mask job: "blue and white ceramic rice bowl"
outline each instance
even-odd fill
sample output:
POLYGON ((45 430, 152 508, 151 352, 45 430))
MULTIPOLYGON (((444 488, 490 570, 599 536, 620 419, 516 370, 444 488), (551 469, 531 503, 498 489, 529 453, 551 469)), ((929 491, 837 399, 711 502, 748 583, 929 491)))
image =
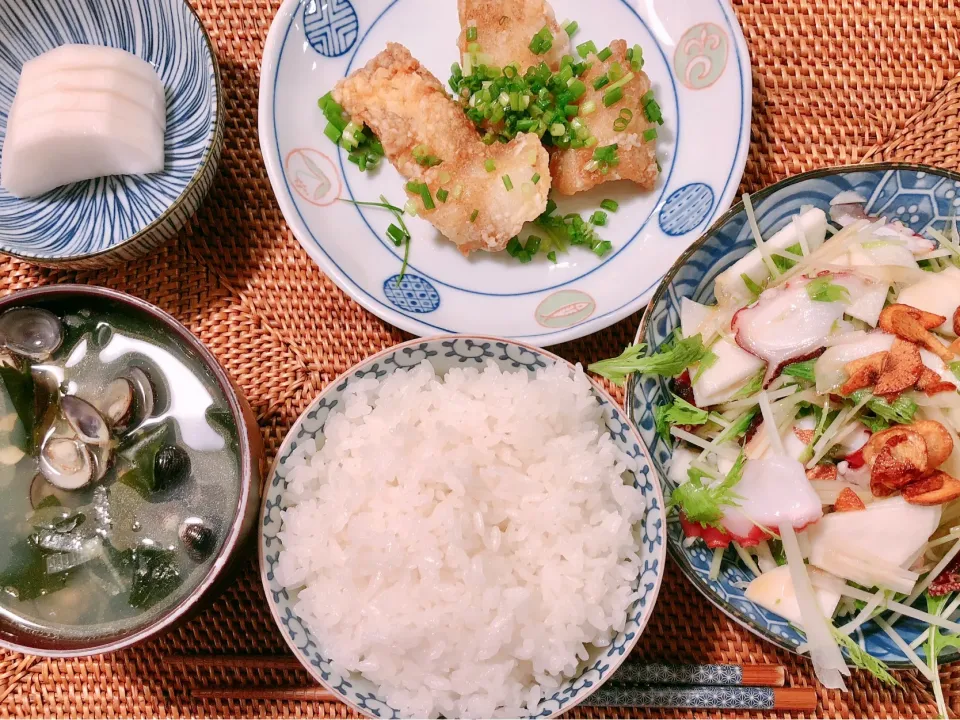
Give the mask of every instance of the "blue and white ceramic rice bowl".
POLYGON ((165 88, 167 107, 164 172, 143 176, 111 176, 61 187, 37 198, 19 199, 0 189, 0 251, 40 265, 60 267, 97 267, 131 260, 148 253, 174 236, 199 207, 216 174, 223 139, 224 111, 220 76, 215 54, 202 24, 186 0, 133 0, 94 2, 83 0, 14 0, 0 4, 0 147, 5 139, 7 121, 23 63, 55 47, 72 43, 110 46, 126 50, 149 62, 157 71, 165 88))
MULTIPOLYGON (((870 215, 899 221, 919 233, 930 227, 940 230, 960 212, 960 174, 917 165, 884 163, 808 172, 779 182, 751 196, 760 230, 766 239, 789 222, 805 206, 816 206, 827 211, 832 198, 842 191, 853 191, 867 200, 866 211, 870 215)), ((680 301, 684 296, 706 304, 714 303, 714 278, 756 246, 741 203, 737 205, 716 222, 676 263, 652 299, 635 340, 647 344, 652 353, 678 328, 680 301)), ((724 613, 759 636, 793 652, 804 639, 788 621, 746 599, 745 586, 753 576, 732 549, 726 553, 718 580, 709 579, 712 554, 701 541, 685 548, 683 532, 675 513, 667 524, 668 551, 696 588, 724 613)), ((632 376, 628 384, 626 403, 628 414, 650 451, 652 462, 668 498, 675 487, 666 472, 673 451, 655 431, 653 409, 670 397, 667 382, 661 378, 632 376)), ((865 623, 852 637, 873 656, 894 667, 913 667, 902 651, 875 622, 865 623)), ((926 629, 926 624, 904 617, 894 627, 909 645, 926 629)), ((960 659, 960 651, 952 649, 940 653, 941 664, 960 659)), ((925 650, 923 644, 915 650, 923 658, 925 650)))
MULTIPOLYGON (((440 376, 455 367, 481 368, 492 361, 503 371, 528 373, 532 376, 540 368, 568 362, 534 347, 488 337, 447 336, 408 342, 369 358, 330 384, 297 420, 280 448, 264 489, 259 541, 260 571, 269 606, 286 643, 314 678, 351 707, 369 717, 400 718, 400 712, 386 702, 378 687, 360 674, 347 672, 324 655, 322 640, 314 636, 296 612, 299 590, 283 587, 274 574, 283 548, 278 536, 282 528, 282 514, 293 503, 287 480, 305 444, 323 443, 325 425, 330 414, 342 411, 344 391, 353 383, 372 378, 381 379, 402 369, 412 368, 427 360, 440 376)), ((618 406, 595 384, 591 389, 602 408, 608 431, 615 445, 636 462, 635 470, 624 475, 643 493, 646 509, 644 517, 633 529, 639 547, 640 569, 633 586, 641 595, 630 607, 625 627, 608 647, 593 649, 576 677, 564 683, 560 690, 541 702, 534 717, 552 717, 583 702, 616 671, 636 643, 651 615, 663 576, 665 557, 665 524, 661 490, 641 441, 618 406)))

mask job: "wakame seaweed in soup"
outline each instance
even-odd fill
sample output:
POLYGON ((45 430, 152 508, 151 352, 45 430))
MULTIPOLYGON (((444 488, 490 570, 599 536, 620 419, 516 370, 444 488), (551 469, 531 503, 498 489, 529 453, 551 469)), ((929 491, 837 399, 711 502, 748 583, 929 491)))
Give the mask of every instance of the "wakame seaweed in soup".
POLYGON ((145 625, 189 593, 206 574, 230 527, 240 496, 238 441, 228 402, 209 370, 164 328, 113 308, 58 312, 25 306, 0 314, 0 610, 41 632, 70 638, 106 635, 145 625))

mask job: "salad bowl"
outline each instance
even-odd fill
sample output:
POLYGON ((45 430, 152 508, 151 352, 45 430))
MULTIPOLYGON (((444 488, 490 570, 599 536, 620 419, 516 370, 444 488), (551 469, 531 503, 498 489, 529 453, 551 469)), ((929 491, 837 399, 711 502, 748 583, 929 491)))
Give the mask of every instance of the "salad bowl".
MULTIPOLYGON (((900 222, 918 234, 930 229, 942 231, 960 209, 960 174, 918 165, 883 163, 813 171, 784 180, 750 196, 761 235, 766 238, 787 225, 804 207, 814 206, 829 212, 831 200, 842 192, 851 192, 865 200, 866 215, 900 222)), ((652 298, 635 341, 646 344, 650 353, 658 349, 680 325, 680 301, 685 297, 701 303, 713 303, 715 278, 756 246, 743 203, 735 205, 680 257, 652 298)), ((790 622, 747 599, 745 589, 753 575, 732 548, 727 550, 718 578, 711 579, 712 552, 702 542, 686 543, 678 516, 674 514, 668 519, 666 533, 669 553, 695 587, 721 611, 750 631, 786 650, 796 652, 806 638, 790 622)), ((667 476, 673 448, 656 432, 654 410, 671 398, 666 378, 632 375, 627 383, 626 410, 646 443, 667 498, 677 487, 667 476)), ((872 620, 855 630, 853 638, 863 650, 892 667, 914 667, 902 649, 872 620)), ((927 630, 925 622, 904 617, 895 629, 908 645, 927 630)), ((960 658, 956 647, 940 652, 940 663, 960 658)), ((924 611, 922 596, 915 607, 924 611)), ((915 649, 924 658, 924 644, 915 649)))
POLYGON ((167 128, 164 139, 164 171, 148 175, 104 177, 61 187, 35 198, 18 198, 0 188, 0 252, 47 267, 92 268, 127 262, 148 253, 174 237, 201 204, 215 178, 223 142, 225 111, 219 68, 214 49, 198 16, 186 0, 134 0, 122 3, 90 3, 79 0, 30 0, 0 5, 0 149, 6 136, 7 122, 23 63, 53 48, 70 43, 116 47, 140 57, 156 69, 166 93, 167 128))
MULTIPOLYGON (((297 501, 290 486, 291 473, 310 446, 317 447, 325 441, 324 430, 331 412, 343 407, 345 392, 349 385, 371 379, 380 380, 401 370, 413 368, 426 361, 441 375, 453 368, 481 368, 492 362, 505 372, 524 372, 534 375, 539 369, 558 364, 569 365, 565 360, 534 347, 492 337, 458 335, 437 337, 403 343, 366 359, 329 384, 294 423, 279 450, 266 482, 260 519, 259 565, 266 598, 277 627, 290 649, 313 678, 350 707, 368 717, 401 717, 400 711, 386 703, 378 686, 361 674, 344 670, 323 653, 323 639, 315 636, 297 613, 298 598, 303 588, 289 588, 280 583, 276 571, 283 551, 282 534, 285 511, 297 501)), ((616 403, 596 384, 591 389, 603 412, 607 429, 614 444, 637 462, 637 469, 623 476, 643 493, 646 509, 643 518, 632 527, 640 558, 633 586, 640 596, 629 607, 625 626, 607 647, 588 646, 589 657, 578 666, 578 675, 564 682, 559 690, 541 701, 533 717, 553 717, 583 702, 614 674, 633 648, 650 619, 662 580, 665 551, 663 499, 641 441, 616 403)))

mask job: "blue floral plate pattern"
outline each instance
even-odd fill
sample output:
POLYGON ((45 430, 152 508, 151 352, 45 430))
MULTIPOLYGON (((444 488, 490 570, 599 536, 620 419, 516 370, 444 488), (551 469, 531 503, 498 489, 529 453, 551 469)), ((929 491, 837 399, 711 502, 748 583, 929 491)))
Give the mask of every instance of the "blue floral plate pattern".
MULTIPOLYGON (((945 223, 960 211, 960 174, 922 166, 884 163, 808 172, 779 182, 751 196, 761 233, 767 238, 784 226, 804 206, 813 205, 828 211, 830 200, 842 191, 853 191, 867 200, 866 209, 869 215, 898 220, 920 234, 927 228, 943 229, 945 223)), ((702 303, 712 303, 714 278, 755 246, 742 204, 737 204, 688 249, 667 275, 651 301, 635 341, 646 343, 651 350, 658 348, 679 325, 680 298, 687 297, 702 303)), ((668 520, 667 537, 670 554, 698 590, 728 616, 761 637, 793 652, 804 639, 787 621, 745 599, 743 585, 753 577, 733 550, 727 552, 718 580, 709 580, 712 552, 699 542, 684 548, 681 524, 674 515, 668 520)), ((675 488, 665 472, 673 451, 655 431, 653 409, 664 402, 670 391, 662 378, 632 376, 627 385, 627 413, 645 441, 666 496, 675 488)), ((895 667, 914 667, 877 623, 869 622, 855 632, 855 639, 872 655, 895 667)), ((927 628, 925 624, 908 618, 900 620, 895 627, 908 644, 927 628)), ((958 651, 941 653, 941 663, 960 658, 958 651)), ((923 657, 922 646, 916 650, 923 657)))
POLYGON ((44 266, 96 267, 128 261, 149 252, 173 237, 198 208, 215 178, 223 142, 224 109, 220 75, 215 53, 202 24, 186 0, 135 0, 105 3, 76 0, 20 0, 0 5, 0 152, 5 139, 7 120, 23 63, 57 46, 74 43, 117 47, 138 56, 155 67, 165 89, 167 108, 164 171, 150 175, 105 177, 57 188, 37 198, 18 199, 0 188, 0 251, 44 266))
MULTIPOLYGON (((492 361, 505 371, 534 373, 539 369, 565 361, 547 352, 507 341, 483 337, 448 336, 408 342, 367 359, 329 385, 294 424, 280 449, 264 490, 260 522, 259 551, 261 575, 270 609, 287 644, 312 676, 346 703, 366 716, 393 718, 401 717, 398 710, 388 705, 379 693, 379 688, 359 674, 345 672, 324 655, 321 641, 310 633, 294 610, 298 589, 281 586, 273 573, 282 549, 278 536, 282 526, 282 513, 288 506, 287 479, 291 455, 304 440, 322 437, 327 417, 340 406, 342 394, 351 383, 368 378, 380 378, 428 360, 440 375, 454 367, 480 367, 492 361)), ((644 447, 623 413, 605 392, 594 386, 595 397, 602 406, 610 436, 621 450, 638 461, 638 471, 633 477, 634 484, 641 489, 646 500, 646 514, 634 531, 640 545, 642 569, 634 583, 643 596, 630 608, 626 627, 608 648, 595 648, 577 676, 540 704, 534 717, 551 717, 584 701, 613 674, 633 648, 650 617, 660 587, 665 561, 664 515, 662 494, 644 447)))
POLYGON ((588 252, 569 252, 552 264, 542 254, 524 265, 504 254, 475 253, 466 259, 423 218, 406 218, 413 239, 403 287, 395 285, 405 255, 385 235, 392 216, 375 208, 356 206, 338 200, 370 201, 384 196, 394 202, 405 196, 404 180, 388 162, 375 172, 361 172, 324 135, 325 120, 316 103, 319 97, 394 41, 402 44, 444 84, 454 61, 459 61, 457 3, 447 0, 284 0, 274 19, 264 50, 259 101, 259 135, 264 162, 282 214, 295 237, 328 277, 366 309, 395 326, 420 336, 453 333, 495 335, 545 347, 594 333, 643 307, 677 256, 733 202, 748 152, 752 95, 749 53, 729 0, 599 0, 588 5, 576 0, 550 0, 557 17, 575 19, 580 25, 572 46, 593 39, 599 48, 617 37, 643 46, 645 66, 666 120, 657 140, 662 172, 652 192, 641 192, 627 183, 606 184, 573 198, 556 197, 560 213, 579 212, 588 217, 606 197, 620 203, 599 233, 615 247, 602 259, 588 252))

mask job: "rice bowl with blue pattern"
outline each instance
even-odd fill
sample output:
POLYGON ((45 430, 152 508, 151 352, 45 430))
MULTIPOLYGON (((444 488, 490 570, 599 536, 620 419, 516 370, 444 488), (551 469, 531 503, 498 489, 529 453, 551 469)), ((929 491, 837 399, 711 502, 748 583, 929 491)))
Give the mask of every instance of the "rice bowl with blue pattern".
POLYGON ((150 252, 173 237, 198 208, 215 178, 223 142, 224 110, 219 69, 213 48, 201 22, 186 0, 141 0, 98 7, 76 0, 34 1, 4 5, 0 10, 0 148, 5 140, 9 114, 23 63, 61 45, 72 44, 109 46, 127 51, 153 65, 164 87, 167 101, 163 172, 140 176, 110 176, 60 187, 35 198, 21 199, 0 188, 0 251, 37 264, 55 267, 97 267, 129 261, 150 252))
POLYGON ((613 674, 632 648, 649 619, 663 572, 663 505, 641 443, 613 402, 577 368, 545 352, 494 338, 450 336, 406 343, 370 358, 331 384, 297 421, 280 449, 264 498, 260 547, 261 573, 270 608, 288 645, 314 678, 352 707, 368 716, 550 717, 583 701, 613 674))

